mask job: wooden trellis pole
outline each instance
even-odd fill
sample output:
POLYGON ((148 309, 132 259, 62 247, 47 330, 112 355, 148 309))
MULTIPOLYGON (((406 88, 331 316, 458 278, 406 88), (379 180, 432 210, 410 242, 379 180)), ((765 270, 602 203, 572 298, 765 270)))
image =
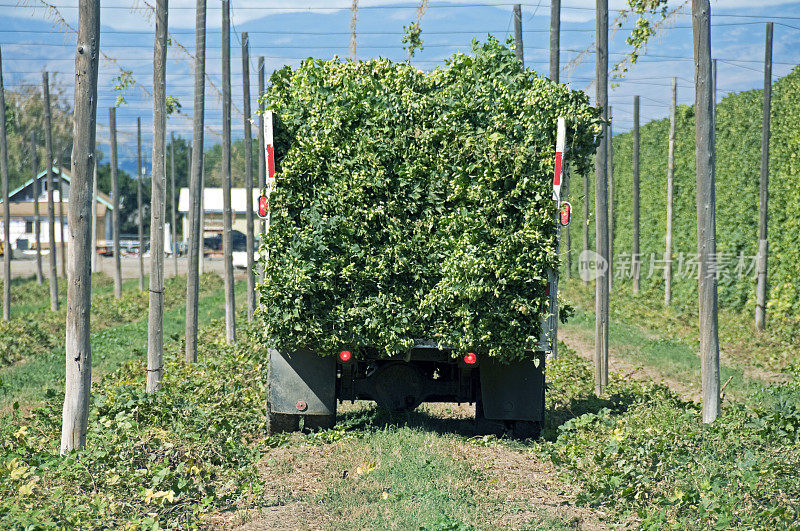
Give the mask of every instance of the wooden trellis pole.
POLYGON ((607 385, 608 361, 609 293, 609 236, 607 182, 607 154, 608 116, 608 0, 596 0, 596 104, 601 108, 601 134, 604 141, 600 141, 595 160, 595 201, 596 247, 598 266, 598 274, 596 284, 595 366, 595 391, 598 396, 603 394, 607 385))
POLYGON ((3 284, 3 320, 7 322, 10 318, 10 310, 11 258, 10 219, 9 196, 9 178, 7 148, 5 102, 2 61, 2 52, 0 48, 0 110, 3 114, 0 118, 0 176, 2 180, 3 208, 3 267, 4 271, 3 284))
POLYGON ((554 83, 559 83, 560 63, 560 16, 561 4, 560 0, 551 0, 550 31, 550 49, 549 68, 550 78, 554 83))
POLYGON ((676 118, 677 96, 677 78, 673 77, 672 81, 671 92, 670 124, 668 150, 667 194, 666 227, 665 270, 665 297, 664 301, 665 305, 670 305, 672 298, 672 260, 673 250, 674 186, 675 151, 676 118))
POLYGON ((59 308, 58 289, 58 279, 55 236, 55 209, 53 192, 54 188, 52 167, 53 165, 53 154, 49 84, 49 76, 47 72, 43 72, 43 84, 45 131, 46 159, 48 203, 48 224, 49 246, 49 255, 50 275, 49 273, 51 311, 57 311, 59 308))
POLYGON ((606 139, 607 151, 607 164, 606 169, 607 173, 608 201, 608 276, 609 294, 613 287, 614 271, 614 244, 615 222, 615 201, 614 186, 615 188, 614 173, 613 140, 613 127, 612 108, 609 104, 608 109, 608 127, 606 139))
POLYGON ((719 416, 720 402, 719 348, 718 329, 718 310, 716 250, 715 187, 715 172, 713 118, 714 101, 712 87, 711 40, 710 20, 711 16, 709 0, 692 0, 693 31, 695 66, 695 117, 697 224, 697 234, 699 273, 698 287, 701 372, 703 395, 703 422, 711 423, 719 416))
MULTIPOLYGON (((144 175, 142 163, 141 148, 141 118, 137 116, 137 206, 138 234, 139 250, 138 254, 139 274, 139 291, 144 291, 145 288, 144 283, 145 272, 144 267, 144 245, 143 214, 143 199, 142 180, 144 175)), ((152 209, 152 197, 151 199, 151 211, 152 209)))
POLYGON ((522 13, 520 4, 514 4, 513 10, 515 33, 515 54, 517 59, 524 65, 523 41, 522 24, 522 13))
POLYGON ((244 113, 245 167, 246 216, 247 288, 247 309, 248 321, 252 322, 253 314, 256 306, 255 291, 254 261, 253 257, 254 251, 254 231, 253 198, 252 153, 251 111, 250 92, 249 47, 248 34, 244 32, 241 39, 242 45, 242 65, 243 87, 244 113))
POLYGON ((231 189, 231 79, 230 56, 230 0, 222 0, 222 73, 223 95, 222 101, 223 115, 222 164, 223 216, 223 232, 222 236, 223 248, 226 328, 226 338, 229 343, 235 343, 236 339, 235 328, 235 302, 232 257, 232 212, 231 189))
POLYGON ((92 174, 96 159, 95 152, 97 89, 100 37, 100 0, 80 0, 76 60, 72 165, 69 208, 70 227, 69 234, 70 241, 69 250, 66 329, 66 373, 60 451, 62 455, 85 445, 91 384, 90 312, 91 306, 91 267, 89 251, 92 245, 90 228, 92 196, 92 174))
POLYGON ((37 284, 41 285, 43 282, 42 257, 41 250, 41 219, 39 205, 39 199, 41 194, 38 176, 38 167, 35 132, 31 130, 30 135, 31 167, 33 182, 34 200, 33 204, 34 208, 34 225, 36 252, 36 274, 37 284))
POLYGON ((171 135, 170 147, 171 181, 171 241, 174 270, 174 276, 178 277, 178 256, 176 244, 176 234, 177 236, 176 223, 177 217, 176 215, 177 203, 175 177, 175 156, 174 145, 175 141, 174 132, 171 135))
POLYGON ((61 268, 62 275, 65 279, 67 276, 66 265, 66 241, 64 227, 65 216, 64 215, 63 201, 65 188, 64 187, 62 156, 62 149, 56 149, 55 164, 58 170, 59 194, 59 202, 58 206, 59 214, 59 227, 61 244, 60 248, 61 268))
MULTIPOLYGON (((589 179, 588 172, 584 172, 583 177, 583 188, 584 192, 583 211, 583 241, 582 256, 585 256, 589 250, 589 219, 590 215, 589 200, 589 179)), ((583 283, 588 286, 589 280, 588 275, 583 275, 583 283)), ((579 268, 586 266, 579 262, 579 268)))
POLYGON ((764 64, 764 83, 762 113, 761 155, 759 207, 759 231, 757 277, 756 326, 757 330, 764 330, 766 322, 768 255, 768 233, 769 167, 770 133, 772 79, 772 55, 773 23, 769 21, 766 26, 765 59, 764 64))
MULTIPOLYGON (((93 167, 92 194, 92 205, 91 209, 92 217, 92 228, 91 239, 92 243, 91 256, 91 271, 96 272, 97 244, 97 196, 98 164, 96 160, 93 167)), ((97 153, 96 144, 94 147, 94 152, 97 153)))
POLYGON ((112 236, 113 240, 114 270, 114 295, 117 299, 121 298, 122 288, 121 262, 120 251, 120 208, 118 178, 116 120, 115 107, 109 108, 109 124, 111 139, 110 137, 111 144, 110 148, 111 154, 111 169, 113 216, 112 236))
POLYGON ((168 11, 168 0, 157 0, 153 69, 153 137, 151 183, 150 263, 149 293, 147 376, 146 389, 148 393, 154 393, 160 390, 163 374, 164 259, 165 255, 164 242, 165 238, 164 229, 166 213, 166 166, 165 161, 166 149, 166 66, 168 11))
POLYGON ((190 362, 195 362, 197 358, 198 309, 199 287, 199 270, 202 258, 201 202, 204 129, 206 28, 206 0, 196 0, 196 38, 194 74, 193 139, 190 149, 191 157, 189 187, 187 270, 187 295, 185 339, 185 359, 190 362))
POLYGON ((633 293, 638 294, 640 287, 640 268, 639 264, 640 244, 640 226, 639 197, 640 193, 639 189, 640 185, 640 139, 639 122, 640 96, 634 96, 633 121, 632 185, 632 220, 633 224, 632 245, 632 262, 633 284, 633 293))

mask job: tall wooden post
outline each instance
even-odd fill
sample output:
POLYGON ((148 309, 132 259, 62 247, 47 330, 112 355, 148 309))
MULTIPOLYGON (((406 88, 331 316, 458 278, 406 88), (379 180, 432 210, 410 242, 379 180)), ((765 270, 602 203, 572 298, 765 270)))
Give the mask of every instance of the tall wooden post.
POLYGON ((549 68, 550 78, 554 83, 559 83, 560 63, 560 14, 561 4, 560 0, 551 0, 550 29, 550 57, 549 68))
POLYGON ((759 208, 759 236, 757 268, 756 329, 765 330, 768 278, 768 230, 769 168, 770 130, 772 79, 772 55, 773 23, 769 21, 766 25, 766 34, 764 72, 764 83, 762 113, 761 157, 759 208))
POLYGON ((51 311, 57 311, 59 308, 58 291, 58 280, 55 235, 55 216, 53 172, 53 154, 49 84, 49 76, 47 72, 43 72, 44 117, 45 127, 46 163, 47 178, 48 206, 49 263, 50 267, 49 281, 50 283, 50 293, 51 311))
POLYGON ((230 55, 230 0, 222 0, 222 73, 223 95, 222 101, 223 113, 222 166, 223 216, 223 232, 222 236, 223 248, 226 326, 226 338, 229 343, 235 343, 235 309, 234 286, 232 258, 232 213, 231 190, 231 90, 230 55))
POLYGON ((198 249, 199 257, 199 275, 203 275, 205 272, 205 244, 204 239, 206 223, 205 222, 205 200, 204 202, 205 191, 204 154, 201 155, 200 172, 200 204, 199 211, 200 221, 199 236, 200 245, 198 249))
POLYGON ((717 59, 712 59, 712 84, 713 106, 713 111, 712 115, 714 120, 714 135, 716 135, 716 110, 717 88, 717 59))
POLYGON ((58 224, 60 233, 60 238, 61 244, 60 248, 61 266, 61 272, 63 277, 66 278, 67 274, 66 267, 66 241, 64 227, 65 218, 63 205, 64 191, 63 167, 62 160, 62 150, 58 147, 55 151, 56 156, 54 162, 58 170, 59 196, 59 202, 58 206, 59 214, 59 220, 58 224))
POLYGON ((522 24, 522 19, 521 4, 514 4, 513 9, 515 33, 515 54, 517 59, 524 65, 523 41, 522 24))
POLYGON ((249 66, 249 43, 248 34, 244 32, 241 39, 242 45, 242 67, 244 111, 244 122, 246 201, 246 218, 247 286, 247 307, 248 321, 252 322, 256 304, 255 295, 254 256, 254 231, 253 198, 252 149, 251 112, 249 66))
MULTIPOLYGON (((597 259, 599 268, 596 286, 595 366, 595 391, 598 396, 603 394, 607 383, 608 354, 609 298, 608 264, 609 250, 607 179, 607 142, 601 141, 597 151, 595 163, 595 198, 596 244, 597 259)), ((601 134, 604 141, 608 137, 608 0, 596 0, 596 102, 601 110, 601 134)))
POLYGON ((607 156, 608 206, 608 276, 609 294, 613 287, 614 271, 614 243, 615 221, 614 209, 615 205, 614 194, 614 168, 613 145, 613 129, 612 106, 608 105, 608 126, 607 135, 605 140, 607 148, 607 156))
POLYGON ((91 384, 91 353, 90 336, 91 280, 90 260, 91 228, 86 220, 91 220, 92 174, 96 159, 95 152, 97 89, 100 37, 100 0, 79 0, 79 24, 75 65, 74 118, 72 160, 72 176, 70 188, 69 215, 69 249, 65 356, 66 360, 65 397, 63 408, 60 451, 62 455, 85 445, 91 384))
POLYGON ((639 159, 640 151, 640 137, 639 122, 640 98, 637 94, 634 98, 633 121, 633 128, 632 181, 632 206, 633 230, 632 253, 633 293, 638 295, 640 288, 640 207, 639 203, 640 197, 640 163, 639 159))
POLYGON ((40 183, 38 177, 38 172, 37 151, 35 137, 35 132, 31 130, 30 135, 31 169, 33 181, 33 186, 34 200, 33 204, 34 208, 34 225, 36 252, 36 272, 37 284, 41 285, 43 280, 41 245, 41 220, 39 206, 39 201, 41 193, 40 188, 40 183))
POLYGON ((199 271, 202 250, 201 209, 203 148, 204 134, 205 68, 206 42, 206 0, 196 0, 196 39, 194 75, 193 137, 190 150, 191 156, 189 187, 187 270, 187 294, 185 340, 185 359, 190 362, 195 362, 197 357, 198 306, 199 288, 199 271))
MULTIPOLYGON (((139 291, 144 291, 144 251, 143 209, 143 197, 142 182, 144 174, 142 163, 141 146, 141 118, 137 116, 137 209, 139 250, 138 254, 139 272, 139 291)), ((151 199, 151 212, 152 210, 152 197, 151 199)))
POLYGON ((716 247, 714 139, 713 128, 713 96, 711 82, 711 56, 710 23, 711 13, 709 0, 692 0, 693 32, 695 65, 696 115, 695 133, 696 151, 697 238, 698 246, 699 276, 698 286, 700 351, 702 367, 703 409, 703 422, 710 423, 718 417, 720 405, 718 315, 716 247))
MULTIPOLYGON (((97 216, 97 191, 98 169, 98 164, 96 160, 93 169, 92 192, 92 228, 91 239, 92 243, 91 254, 91 271, 96 273, 97 243, 97 225, 98 221, 97 216)), ((94 147, 94 152, 97 153, 96 144, 94 147)))
POLYGON ((677 78, 673 77, 671 89, 670 128, 669 133, 668 156, 667 189, 666 225, 665 252, 664 260, 665 268, 664 273, 665 285, 665 294, 664 305, 670 305, 672 298, 672 264, 673 246, 674 190, 675 150, 676 118, 677 96, 677 78))
POLYGON ((176 242, 176 234, 177 236, 176 223, 177 217, 176 215, 177 203, 175 177, 175 158, 174 145, 175 141, 174 132, 171 133, 170 150, 170 160, 171 168, 170 172, 171 176, 171 204, 170 208, 171 212, 171 241, 174 270, 174 276, 178 277, 178 256, 176 242))
POLYGON ((4 270, 3 285, 3 320, 7 322, 10 318, 11 253, 9 196, 9 178, 7 150, 5 100, 4 91, 2 60, 2 51, 0 48, 0 112, 2 112, 2 116, 0 116, 0 175, 2 179, 3 209, 3 242, 4 246, 3 253, 4 270))
MULTIPOLYGON (((265 72, 264 57, 258 57, 258 94, 259 116, 258 139, 258 188, 261 193, 266 187, 266 168, 265 145, 264 127, 265 117, 264 119, 265 107, 262 99, 265 93, 265 72)), ((264 233, 266 229, 266 220, 260 221, 260 233, 264 233)))
MULTIPOLYGON (((189 192, 189 203, 191 203, 191 185, 192 163, 192 146, 191 141, 187 141, 187 163, 186 178, 187 188, 189 192)), ((182 226, 182 239, 186 244, 185 252, 187 253, 187 275, 188 273, 188 262, 189 240, 189 232, 191 229, 191 221, 189 218, 187 209, 186 219, 189 221, 182 226)), ((178 208, 180 192, 176 201, 176 208, 178 208)))
POLYGON ((114 107, 109 107, 109 114, 110 139, 111 165, 112 196, 113 210, 112 216, 113 220, 112 229, 114 266, 114 297, 117 299, 121 298, 122 288, 121 262, 120 249, 120 208, 118 178, 117 144, 116 127, 116 115, 114 107))
POLYGON ((153 66, 153 137, 151 183, 150 261, 148 330, 148 352, 146 389, 148 393, 154 393, 160 390, 163 374, 164 259, 165 254, 164 243, 165 236, 166 198, 166 63, 168 16, 168 0, 156 0, 156 21, 153 66))
MULTIPOLYGON (((583 203, 583 243, 581 256, 584 257, 588 254, 589 248, 589 218, 590 214, 589 201, 589 179, 588 172, 584 172, 583 177, 584 198, 583 203)), ((589 275, 583 275, 583 281, 585 285, 589 284, 589 275)), ((579 264, 579 268, 584 268, 587 266, 581 262, 579 264)))

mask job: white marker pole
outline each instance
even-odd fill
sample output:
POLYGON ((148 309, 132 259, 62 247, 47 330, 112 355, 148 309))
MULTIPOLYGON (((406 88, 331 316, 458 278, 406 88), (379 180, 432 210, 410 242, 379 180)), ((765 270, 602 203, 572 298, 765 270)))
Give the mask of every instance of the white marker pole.
MULTIPOLYGON (((273 111, 267 109, 264 114, 264 142, 266 169, 266 189, 264 192, 268 198, 275 184, 275 166, 274 147, 273 124, 273 111)), ((269 230, 270 220, 269 211, 265 217, 264 228, 265 233, 269 230)))
MULTIPOLYGON (((559 116, 557 124, 556 158, 555 162, 553 184, 553 198, 557 203, 560 218, 561 200, 561 190, 563 179, 564 153, 565 149, 566 129, 566 119, 559 116)), ((549 283, 549 305, 550 309, 549 318, 549 338, 550 354, 553 358, 557 357, 558 302, 557 298, 559 277, 557 268, 549 271, 548 277, 549 283)), ((560 241, 560 219, 556 222, 556 252, 559 253, 560 241)))
POLYGON ((560 207, 561 190, 563 173, 563 158, 565 147, 566 127, 565 118, 561 117, 558 118, 557 131, 556 156, 553 183, 553 199, 557 201, 560 207))

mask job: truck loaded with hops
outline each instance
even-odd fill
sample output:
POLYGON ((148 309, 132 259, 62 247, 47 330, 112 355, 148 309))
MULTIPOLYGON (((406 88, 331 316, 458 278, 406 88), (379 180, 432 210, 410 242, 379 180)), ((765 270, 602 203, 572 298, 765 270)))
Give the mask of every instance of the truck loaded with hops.
POLYGON ((299 68, 276 71, 265 97, 269 109, 267 153, 271 158, 269 185, 259 203, 260 214, 269 217, 261 248, 265 280, 259 285, 261 305, 258 311, 264 341, 270 346, 268 404, 269 432, 297 430, 302 416, 306 427, 333 426, 338 401, 368 399, 390 410, 413 409, 423 402, 475 402, 477 430, 510 432, 521 437, 537 436, 543 422, 545 360, 554 347, 557 313, 558 225, 569 221, 569 205, 560 201, 560 183, 567 157, 573 172, 588 171, 599 133, 598 111, 590 105, 587 96, 525 70, 508 48, 491 38, 485 44, 473 44, 472 54, 454 54, 444 67, 425 73, 409 64, 380 59, 362 62, 305 60, 299 68))

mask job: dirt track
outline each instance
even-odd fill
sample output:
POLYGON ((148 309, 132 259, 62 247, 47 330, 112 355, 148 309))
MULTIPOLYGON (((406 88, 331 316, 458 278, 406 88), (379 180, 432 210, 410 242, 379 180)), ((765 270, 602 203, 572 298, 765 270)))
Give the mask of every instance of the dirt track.
MULTIPOLYGON (((504 529, 529 529, 532 523, 545 517, 551 522, 557 522, 561 529, 598 530, 609 529, 597 511, 574 505, 574 487, 559 480, 555 469, 548 459, 524 447, 516 448, 501 443, 490 445, 473 444, 467 439, 452 435, 453 430, 460 431, 469 426, 474 415, 474 406, 451 404, 424 404, 420 409, 436 423, 431 429, 443 437, 452 457, 481 471, 487 480, 473 486, 477 492, 477 499, 485 501, 486 506, 480 508, 488 514, 493 527, 504 529)), ((269 500, 262 509, 241 510, 209 518, 208 524, 218 529, 257 530, 329 529, 349 529, 346 516, 329 512, 322 500, 329 487, 341 474, 342 467, 351 461, 357 463, 364 451, 361 441, 340 441, 320 446, 305 446, 301 436, 293 436, 291 445, 267 451, 259 466, 259 471, 266 486, 262 499, 269 500), (343 455, 352 459, 342 459, 343 455)), ((357 403, 355 407, 370 407, 357 403)))
MULTIPOLYGON (((11 261, 12 278, 21 278, 31 277, 36 274, 36 261, 34 256, 25 256, 11 261)), ((121 260, 122 278, 127 279, 138 278, 139 272, 139 260, 137 256, 123 256, 121 260)), ((206 257, 204 266, 206 272, 215 272, 221 275, 224 267, 221 257, 206 257)), ((113 257, 98 257, 97 264, 97 272, 113 275, 114 261, 113 257)), ((188 259, 184 257, 178 257, 178 275, 185 275, 188 267, 188 259)), ((165 273, 167 277, 173 276, 175 271, 172 257, 166 257, 165 262, 165 273)), ((49 271, 49 255, 43 255, 43 273, 46 279, 49 271)), ((145 275, 149 272, 150 262, 150 257, 145 255, 144 260, 145 275)), ((244 270, 235 269, 235 277, 244 279, 244 270)), ((60 275, 61 269, 60 255, 57 255, 57 266, 60 275)))

